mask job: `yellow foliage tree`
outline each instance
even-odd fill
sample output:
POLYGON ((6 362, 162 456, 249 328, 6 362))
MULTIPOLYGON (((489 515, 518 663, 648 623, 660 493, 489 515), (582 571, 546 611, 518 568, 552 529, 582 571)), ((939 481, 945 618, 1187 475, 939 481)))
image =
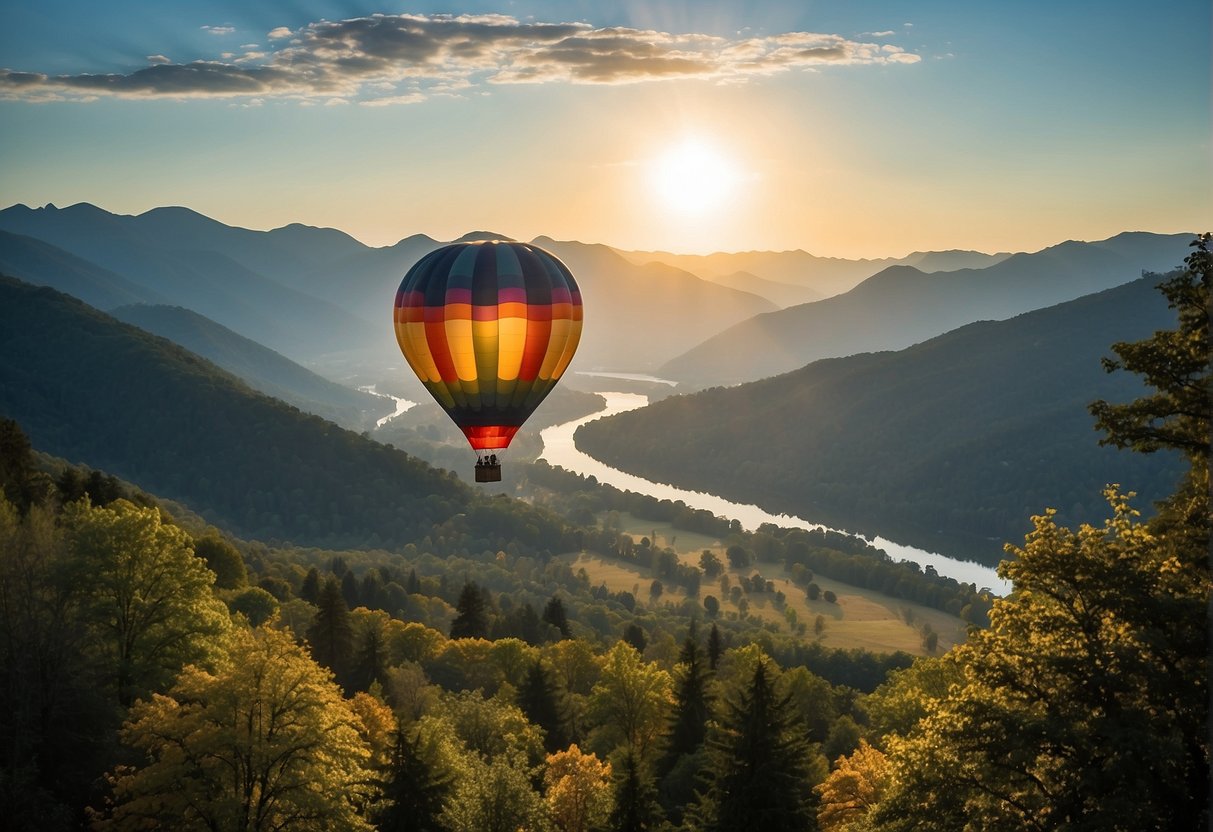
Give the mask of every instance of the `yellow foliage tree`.
POLYGON ((879 803, 889 779, 887 760, 882 752, 861 740, 858 748, 848 757, 839 758, 836 769, 816 788, 820 798, 817 820, 821 832, 849 832, 865 819, 872 808, 879 803))
POLYGON ((215 674, 192 665, 185 669, 169 692, 136 704, 121 734, 124 743, 146 756, 143 765, 116 770, 110 777, 114 797, 106 813, 94 820, 96 830, 174 829, 255 832, 284 829, 368 832, 372 828, 356 811, 371 780, 368 747, 359 735, 361 724, 326 671, 315 663, 285 632, 269 629, 236 631, 229 659, 215 674))
POLYGON ((577 745, 573 744, 568 749, 549 755, 546 760, 547 766, 544 777, 548 810, 553 822, 563 832, 583 832, 600 827, 606 820, 611 808, 611 766, 593 754, 581 752, 577 745))

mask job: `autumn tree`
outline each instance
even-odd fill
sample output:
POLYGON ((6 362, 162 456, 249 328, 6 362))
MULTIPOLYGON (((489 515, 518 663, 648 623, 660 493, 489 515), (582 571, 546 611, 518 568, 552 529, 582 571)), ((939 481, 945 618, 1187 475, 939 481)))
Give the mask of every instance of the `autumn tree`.
POLYGON ((358 721, 329 676, 283 630, 236 630, 229 659, 214 674, 194 665, 186 668, 169 691, 136 704, 122 733, 122 741, 144 757, 134 768, 120 767, 111 776, 113 802, 95 822, 97 830, 168 828, 184 830, 371 830, 369 824, 354 810, 372 777, 367 765, 370 752, 358 734, 358 721))
POLYGON ((86 500, 68 505, 62 514, 70 552, 70 581, 84 590, 89 629, 94 635, 96 651, 112 670, 112 686, 117 700, 125 706, 151 691, 164 689, 183 665, 190 663, 209 664, 221 651, 221 638, 230 626, 227 608, 211 591, 214 575, 194 553, 192 540, 183 529, 163 523, 158 509, 139 507, 123 499, 104 507, 93 507, 86 500))
POLYGON ((837 766, 816 789, 820 799, 817 820, 820 832, 859 832, 871 811, 880 801, 889 780, 887 762, 884 753, 862 741, 850 756, 841 758, 837 766))
POLYGON ((574 744, 565 749, 547 756, 544 777, 546 798, 549 814, 556 828, 562 832, 589 832, 600 827, 607 818, 611 807, 611 766, 591 753, 584 753, 574 744))

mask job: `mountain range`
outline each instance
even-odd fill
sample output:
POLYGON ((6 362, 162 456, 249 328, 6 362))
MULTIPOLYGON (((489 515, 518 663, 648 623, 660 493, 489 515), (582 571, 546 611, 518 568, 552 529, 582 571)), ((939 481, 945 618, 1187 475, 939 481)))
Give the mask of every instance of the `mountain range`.
POLYGON ((1100 491, 1110 482, 1138 492, 1141 508, 1171 492, 1182 466, 1168 454, 1140 455, 1100 446, 1086 407, 1091 400, 1129 401, 1143 392, 1135 375, 1103 372, 1100 362, 1114 342, 1136 340, 1174 325, 1174 315, 1156 289, 1157 276, 1002 321, 974 323, 903 350, 820 360, 787 374, 737 386, 671 397, 647 407, 589 423, 578 430, 577 444, 596 458, 635 474, 869 534, 878 534, 934 551, 997 563, 1003 541, 1020 542, 1032 515, 1054 506, 1068 524, 1104 517, 1100 491))
POLYGON ((661 375, 695 387, 735 384, 790 371, 818 359, 902 348, 977 320, 1001 319, 1129 282, 1148 272, 1167 271, 1181 264, 1192 234, 1165 235, 1137 232, 1125 233, 1097 243, 1067 242, 1033 253, 1018 253, 985 268, 926 273, 912 266, 890 266, 842 295, 753 317, 715 335, 660 368, 661 375))

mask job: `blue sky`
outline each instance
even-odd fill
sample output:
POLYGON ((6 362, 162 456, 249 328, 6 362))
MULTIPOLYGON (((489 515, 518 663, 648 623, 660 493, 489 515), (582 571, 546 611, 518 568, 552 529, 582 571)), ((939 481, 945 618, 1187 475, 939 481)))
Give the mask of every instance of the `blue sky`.
POLYGON ((295 221, 338 227, 379 246, 420 231, 445 240, 480 227, 526 239, 542 234, 621 246, 692 251, 801 248, 828 256, 884 256, 922 249, 1032 250, 1066 239, 1100 239, 1124 230, 1195 231, 1213 226, 1210 186, 1210 11, 1208 3, 737 2, 545 3, 91 3, 46 0, 0 9, 0 203, 89 202, 126 214, 165 204, 185 205, 231 224, 264 229, 295 221))

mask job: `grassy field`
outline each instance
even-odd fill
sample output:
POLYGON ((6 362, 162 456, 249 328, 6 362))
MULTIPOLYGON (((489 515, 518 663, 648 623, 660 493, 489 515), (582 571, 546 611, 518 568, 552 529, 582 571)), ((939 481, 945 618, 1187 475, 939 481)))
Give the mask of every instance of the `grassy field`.
MULTIPOLYGON (((795 611, 795 622, 806 624, 803 638, 838 648, 860 648, 877 652, 901 650, 917 655, 927 654, 922 643, 921 629, 925 623, 938 634, 938 653, 965 639, 965 625, 960 619, 937 610, 820 576, 813 578, 823 592, 829 590, 837 595, 836 603, 808 600, 805 591, 792 583, 782 565, 760 564, 741 570, 725 570, 733 586, 739 577, 760 573, 786 595, 785 608, 795 611), (819 615, 823 625, 820 634, 815 630, 819 615)), ((612 591, 632 591, 640 604, 679 604, 686 598, 683 590, 668 585, 659 600, 650 600, 649 589, 655 576, 651 571, 620 559, 588 553, 563 555, 574 571, 584 568, 593 585, 605 584, 612 591)), ((713 551, 724 562, 724 547, 721 540, 620 514, 618 528, 638 541, 643 537, 655 538, 657 546, 674 548, 682 562, 696 565, 704 548, 713 551)), ((784 631, 792 630, 785 612, 776 607, 774 593, 752 593, 741 596, 749 601, 748 615, 779 624, 784 631)), ((721 601, 721 617, 736 617, 739 607, 721 594, 719 581, 703 581, 699 599, 711 594, 721 601)))

